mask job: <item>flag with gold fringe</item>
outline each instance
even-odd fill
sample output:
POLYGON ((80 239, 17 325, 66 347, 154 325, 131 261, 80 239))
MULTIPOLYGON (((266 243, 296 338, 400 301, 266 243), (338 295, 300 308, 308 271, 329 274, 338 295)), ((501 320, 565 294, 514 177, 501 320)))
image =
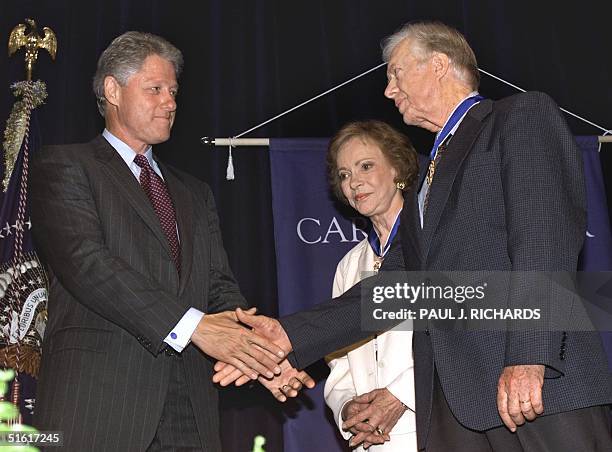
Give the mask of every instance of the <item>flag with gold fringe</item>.
POLYGON ((35 404, 35 387, 41 358, 42 344, 47 317, 47 276, 33 248, 28 198, 28 172, 30 159, 41 146, 35 110, 46 98, 46 87, 43 81, 19 81, 10 86, 17 99, 9 116, 4 134, 2 194, 0 213, 0 367, 14 369, 17 375, 6 398, 20 408, 19 423, 30 423, 35 404))

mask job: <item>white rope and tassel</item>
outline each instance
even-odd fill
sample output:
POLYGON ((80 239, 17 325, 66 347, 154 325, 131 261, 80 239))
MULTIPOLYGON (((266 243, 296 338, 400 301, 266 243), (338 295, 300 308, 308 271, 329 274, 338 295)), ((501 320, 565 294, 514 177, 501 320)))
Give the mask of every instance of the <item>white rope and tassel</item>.
MULTIPOLYGON (((235 180, 235 175, 233 163, 232 148, 241 145, 265 146, 268 145, 268 139, 244 139, 240 140, 241 137, 291 112, 340 88, 374 71, 387 64, 383 62, 351 78, 293 107, 233 137, 226 139, 220 138, 211 140, 207 137, 202 137, 201 140, 204 144, 223 145, 228 141, 229 145, 228 162, 226 172, 226 180, 235 180)), ((602 141, 609 141, 608 135, 612 134, 612 129, 607 129, 597 124, 566 109, 559 106, 560 110, 604 132, 602 137, 608 137, 602 141)), ((526 90, 479 67, 478 70, 484 74, 510 86, 515 89, 522 92, 526 92, 526 90)), ((600 150, 602 140, 600 138, 600 150)))
MULTIPOLYGON (((559 107, 560 110, 590 125, 599 129, 604 132, 603 137, 611 133, 612 133, 612 130, 603 127, 597 124, 566 109, 559 107)), ((486 75, 504 83, 510 86, 519 91, 523 92, 527 92, 526 90, 499 77, 480 68, 478 68, 479 71, 486 75)))
POLYGON ((232 154, 232 141, 241 137, 273 121, 322 97, 370 73, 387 64, 388 63, 382 63, 369 69, 325 91, 269 119, 233 137, 229 138, 230 142, 229 149, 228 164, 226 172, 226 180, 234 180, 234 172, 232 154))
POLYGON ((233 141, 234 137, 230 137, 229 140, 229 145, 228 160, 226 172, 226 180, 233 180, 235 179, 235 175, 233 161, 232 151, 233 145, 233 141))

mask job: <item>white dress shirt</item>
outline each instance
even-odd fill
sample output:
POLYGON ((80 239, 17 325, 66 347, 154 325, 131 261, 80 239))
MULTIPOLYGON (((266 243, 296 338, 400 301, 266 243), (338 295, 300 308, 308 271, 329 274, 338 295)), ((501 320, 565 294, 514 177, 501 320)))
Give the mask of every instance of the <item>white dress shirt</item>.
MULTIPOLYGON (((201 319, 205 313, 191 306, 163 341, 180 353, 190 343, 191 337, 201 319)), ((141 169, 134 161, 134 157, 138 154, 126 144, 105 128, 102 135, 119 154, 135 177, 139 181, 141 169)), ((144 154, 150 165, 157 175, 164 179, 160 169, 157 163, 153 158, 152 148, 150 145, 144 154)), ((180 242, 180 237, 177 230, 177 236, 180 242)))

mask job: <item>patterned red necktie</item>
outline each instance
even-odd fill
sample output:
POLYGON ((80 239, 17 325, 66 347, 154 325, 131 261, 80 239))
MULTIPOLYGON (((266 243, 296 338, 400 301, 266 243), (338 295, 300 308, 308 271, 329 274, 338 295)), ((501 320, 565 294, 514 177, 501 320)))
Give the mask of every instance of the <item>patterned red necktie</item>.
POLYGON ((144 155, 138 154, 133 160, 141 169, 139 181, 141 185, 148 197, 160 221, 161 226, 170 246, 172 257, 175 263, 178 273, 180 274, 180 247, 177 234, 177 226, 175 212, 172 200, 170 196, 165 183, 161 177, 152 169, 147 159, 144 155))

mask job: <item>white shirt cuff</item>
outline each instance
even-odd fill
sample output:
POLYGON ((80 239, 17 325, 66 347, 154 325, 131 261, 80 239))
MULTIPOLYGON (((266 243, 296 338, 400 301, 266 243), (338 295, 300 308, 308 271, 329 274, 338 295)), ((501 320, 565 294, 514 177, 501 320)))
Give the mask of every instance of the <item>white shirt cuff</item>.
POLYGON ((191 307, 183 316, 181 319, 171 331, 169 335, 163 340, 176 351, 180 353, 190 343, 191 337, 201 319, 204 315, 204 313, 195 308, 191 307))
POLYGON ((353 435, 350 431, 343 430, 342 427, 343 421, 342 417, 342 413, 344 408, 349 402, 353 400, 353 397, 351 397, 345 401, 341 406, 338 414, 337 425, 339 429, 339 431, 342 437, 346 440, 350 440, 353 435))

